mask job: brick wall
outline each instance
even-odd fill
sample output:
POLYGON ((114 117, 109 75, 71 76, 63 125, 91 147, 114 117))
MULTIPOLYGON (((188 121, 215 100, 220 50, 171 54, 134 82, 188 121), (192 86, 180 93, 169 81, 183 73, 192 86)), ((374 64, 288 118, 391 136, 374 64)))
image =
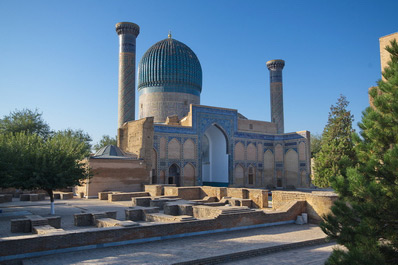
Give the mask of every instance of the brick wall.
POLYGON ((296 219, 297 215, 301 214, 305 208, 305 201, 291 203, 291 207, 287 211, 283 212, 266 213, 263 211, 259 211, 226 215, 220 215, 215 219, 173 223, 154 224, 147 226, 123 227, 91 228, 68 232, 62 234, 38 235, 31 235, 20 238, 15 237, 11 239, 4 238, 0 242, 0 257, 5 256, 42 251, 66 248, 109 243, 114 242, 164 236, 228 228, 292 220, 296 219))
POLYGON ((329 213, 334 201, 338 198, 336 194, 332 192, 328 192, 312 191, 308 192, 292 191, 272 191, 272 206, 274 210, 278 210, 282 208, 286 203, 293 201, 306 201, 306 210, 308 214, 309 220, 312 223, 318 223, 322 221, 322 216, 329 213))

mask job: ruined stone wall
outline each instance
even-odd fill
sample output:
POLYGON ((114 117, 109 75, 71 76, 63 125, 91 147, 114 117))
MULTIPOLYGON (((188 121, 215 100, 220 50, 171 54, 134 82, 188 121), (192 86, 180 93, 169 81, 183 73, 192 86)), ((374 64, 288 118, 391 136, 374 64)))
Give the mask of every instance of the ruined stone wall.
POLYGON ((291 203, 287 211, 281 212, 267 213, 260 211, 241 213, 226 215, 221 215, 214 219, 199 220, 184 222, 180 222, 156 224, 145 226, 123 227, 90 228, 82 230, 53 234, 49 234, 44 236, 36 235, 27 235, 20 239, 8 239, 0 240, 0 257, 43 251, 67 248, 110 243, 115 242, 148 238, 153 238, 181 234, 244 226, 256 225, 260 224, 285 221, 294 221, 298 215, 304 211, 305 207, 305 201, 291 203))
POLYGON ((309 191, 310 192, 290 191, 272 191, 272 206, 274 210, 278 210, 286 204, 292 201, 300 201, 304 200, 307 202, 306 206, 306 210, 308 214, 309 221, 313 223, 318 223, 322 220, 322 216, 329 213, 334 201, 339 197, 333 192, 309 191))

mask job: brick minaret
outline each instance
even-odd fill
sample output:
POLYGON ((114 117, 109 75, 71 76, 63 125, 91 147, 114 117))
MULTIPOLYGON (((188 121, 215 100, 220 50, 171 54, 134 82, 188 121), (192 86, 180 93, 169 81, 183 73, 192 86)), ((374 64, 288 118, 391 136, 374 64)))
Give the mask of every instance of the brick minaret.
POLYGON ((266 64, 270 72, 270 87, 271 109, 271 122, 276 123, 277 127, 277 133, 280 134, 284 133, 284 124, 283 101, 283 91, 282 74, 282 70, 285 64, 284 60, 269 60, 266 64))
POLYGON ((128 22, 121 22, 116 24, 116 31, 119 36, 119 41, 120 45, 119 52, 119 78, 118 101, 118 128, 121 128, 124 123, 130 121, 135 120, 135 72, 136 50, 136 38, 139 34, 140 29, 138 25, 128 22))

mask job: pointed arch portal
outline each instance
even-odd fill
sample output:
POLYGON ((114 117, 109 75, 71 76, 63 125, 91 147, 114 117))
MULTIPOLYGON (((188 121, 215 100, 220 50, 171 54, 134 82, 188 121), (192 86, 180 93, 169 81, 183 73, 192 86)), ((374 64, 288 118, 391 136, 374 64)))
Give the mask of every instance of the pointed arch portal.
POLYGON ((224 133, 215 125, 211 125, 205 132, 202 138, 202 177, 203 185, 216 186, 228 186, 229 182, 228 165, 228 147, 227 140, 224 133))

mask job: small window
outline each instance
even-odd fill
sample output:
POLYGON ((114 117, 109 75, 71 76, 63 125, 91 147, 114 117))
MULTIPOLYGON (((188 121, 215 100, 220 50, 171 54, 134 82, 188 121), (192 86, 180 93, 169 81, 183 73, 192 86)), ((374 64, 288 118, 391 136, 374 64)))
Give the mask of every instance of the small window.
POLYGON ((141 103, 140 108, 143 109, 143 104, 142 105, 141 103))
POLYGON ((187 104, 188 106, 188 101, 186 99, 184 102, 185 107, 187 104))
POLYGON ((253 129, 253 124, 249 124, 249 129, 253 129))

